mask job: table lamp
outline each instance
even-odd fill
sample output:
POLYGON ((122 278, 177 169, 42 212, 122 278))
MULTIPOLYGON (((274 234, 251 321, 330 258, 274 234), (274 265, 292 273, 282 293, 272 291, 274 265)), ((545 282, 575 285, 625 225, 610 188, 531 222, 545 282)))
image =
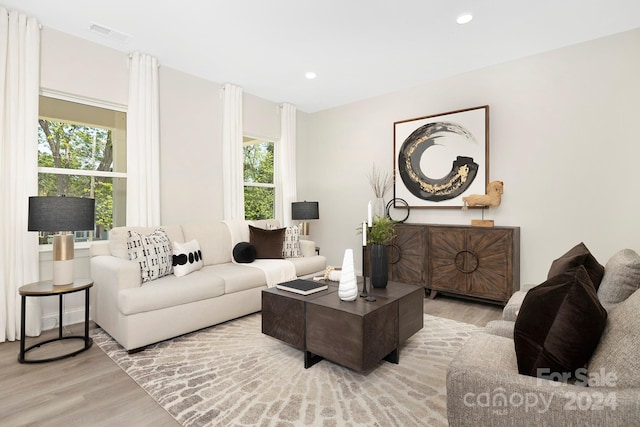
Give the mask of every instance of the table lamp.
POLYGON ((59 286, 73 283, 74 277, 74 268, 73 264, 74 254, 74 231, 94 230, 95 218, 95 199, 63 196, 59 197, 51 196, 37 197, 29 197, 28 224, 28 231, 39 231, 60 233, 53 236, 53 285, 59 286))
POLYGON ((302 220, 301 235, 309 235, 309 223, 304 220, 319 219, 319 206, 318 202, 310 202, 305 201, 301 202, 292 202, 292 220, 302 220))

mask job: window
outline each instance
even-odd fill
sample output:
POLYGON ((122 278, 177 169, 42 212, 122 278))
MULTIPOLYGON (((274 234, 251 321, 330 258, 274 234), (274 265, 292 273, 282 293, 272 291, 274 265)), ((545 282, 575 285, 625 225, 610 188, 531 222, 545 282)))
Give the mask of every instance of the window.
MULTIPOLYGON (((125 225, 126 203, 126 112, 45 96, 39 96, 38 156, 38 195, 43 196, 57 196, 90 197, 96 199, 96 226, 94 231, 78 231, 75 236, 77 241, 100 240, 108 239, 108 233, 111 227, 125 225)), ((51 244, 51 233, 40 233, 40 244, 51 244)))
POLYGON ((274 142, 245 136, 243 139, 244 169, 244 191, 245 219, 250 220, 266 219, 275 217, 275 198, 276 186, 274 180, 274 142))

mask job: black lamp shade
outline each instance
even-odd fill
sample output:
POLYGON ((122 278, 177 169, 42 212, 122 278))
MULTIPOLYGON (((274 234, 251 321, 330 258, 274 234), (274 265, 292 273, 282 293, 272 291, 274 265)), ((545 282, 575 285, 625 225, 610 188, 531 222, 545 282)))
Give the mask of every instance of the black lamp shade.
POLYGON ((94 230, 95 220, 95 199, 74 197, 59 197, 46 196, 42 197, 29 197, 28 231, 45 231, 49 232, 94 230))
POLYGON ((306 201, 302 202, 292 202, 292 220, 302 220, 319 219, 319 206, 318 202, 309 202, 306 201))

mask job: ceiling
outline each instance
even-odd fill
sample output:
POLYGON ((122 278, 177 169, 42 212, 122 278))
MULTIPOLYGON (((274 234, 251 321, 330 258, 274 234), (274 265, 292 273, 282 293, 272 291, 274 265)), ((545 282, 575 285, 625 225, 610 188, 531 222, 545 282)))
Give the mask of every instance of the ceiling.
POLYGON ((219 83, 230 83, 243 87, 245 92, 276 102, 291 102, 300 110, 310 113, 415 86, 498 63, 640 27, 640 0, 321 0, 188 0, 176 1, 94 0, 0 0, 0 4, 11 10, 17 10, 37 18, 41 24, 124 52, 139 51, 156 56, 161 64, 219 83), (455 19, 463 13, 473 13, 474 20, 462 26, 455 19), (89 30, 92 23, 114 32, 108 36, 89 30), (317 73, 317 79, 307 80, 304 74, 309 71, 317 73))

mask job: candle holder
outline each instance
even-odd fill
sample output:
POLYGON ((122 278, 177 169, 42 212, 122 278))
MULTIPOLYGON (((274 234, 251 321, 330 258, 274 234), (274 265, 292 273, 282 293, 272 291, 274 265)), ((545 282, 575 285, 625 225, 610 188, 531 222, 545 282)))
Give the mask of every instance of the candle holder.
MULTIPOLYGON (((366 255, 367 255, 366 251, 367 245, 363 244, 362 255, 362 261, 363 281, 363 285, 362 290, 359 296, 364 298, 368 302, 376 301, 376 298, 371 294, 369 292, 367 288, 366 265, 366 255)), ((365 227, 366 223, 363 223, 363 233, 365 230, 370 231, 370 227, 365 227)), ((366 242, 366 238, 364 243, 366 242)), ((366 232, 365 235, 366 237, 366 232)))

